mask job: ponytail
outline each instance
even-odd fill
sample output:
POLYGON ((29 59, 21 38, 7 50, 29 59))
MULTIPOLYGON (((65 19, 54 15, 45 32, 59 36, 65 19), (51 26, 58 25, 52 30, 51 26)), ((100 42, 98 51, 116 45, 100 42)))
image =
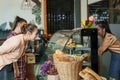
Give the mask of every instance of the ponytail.
POLYGON ((12 31, 15 29, 18 24, 19 23, 24 22, 28 23, 27 22, 25 19, 21 18, 18 16, 16 16, 14 22, 13 21, 13 26, 12 31))

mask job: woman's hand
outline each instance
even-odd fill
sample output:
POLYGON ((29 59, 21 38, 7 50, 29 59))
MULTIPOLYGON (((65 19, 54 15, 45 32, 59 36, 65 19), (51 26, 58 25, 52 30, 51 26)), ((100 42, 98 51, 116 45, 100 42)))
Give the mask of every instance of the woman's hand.
POLYGON ((102 49, 102 47, 99 47, 98 50, 98 55, 101 56, 103 52, 102 49))

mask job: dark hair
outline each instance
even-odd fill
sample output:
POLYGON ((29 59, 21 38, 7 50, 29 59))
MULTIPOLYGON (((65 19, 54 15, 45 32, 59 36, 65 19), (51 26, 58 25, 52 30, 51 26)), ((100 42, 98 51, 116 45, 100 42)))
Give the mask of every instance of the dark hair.
POLYGON ((32 33, 32 31, 33 33, 36 28, 37 30, 37 26, 34 24, 30 24, 32 23, 28 24, 27 23, 27 27, 23 27, 21 31, 23 33, 21 34, 26 34, 28 31, 32 33))
POLYGON ((28 22, 24 19, 18 16, 16 16, 14 22, 13 21, 13 26, 12 31, 15 29, 18 23, 26 22, 26 23, 28 22))
POLYGON ((94 23, 100 27, 100 28, 105 29, 105 30, 107 33, 111 33, 112 35, 112 32, 111 31, 108 23, 107 20, 101 20, 103 21, 98 21, 94 23))

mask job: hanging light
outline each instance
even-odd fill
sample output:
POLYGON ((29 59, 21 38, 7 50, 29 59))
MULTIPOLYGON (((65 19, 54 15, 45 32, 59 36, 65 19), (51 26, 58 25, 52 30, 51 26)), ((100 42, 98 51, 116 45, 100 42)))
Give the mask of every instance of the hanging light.
POLYGON ((30 9, 32 8, 31 1, 32 0, 23 0, 22 4, 21 5, 21 9, 25 10, 30 9))

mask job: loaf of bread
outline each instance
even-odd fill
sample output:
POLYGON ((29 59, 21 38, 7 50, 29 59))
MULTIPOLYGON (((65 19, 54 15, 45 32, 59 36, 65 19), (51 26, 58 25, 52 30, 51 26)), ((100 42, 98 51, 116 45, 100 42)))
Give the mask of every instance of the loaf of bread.
POLYGON ((61 55, 65 53, 60 50, 58 48, 55 52, 55 54, 61 55))
POLYGON ((84 54, 80 56, 74 55, 70 55, 66 53, 65 53, 58 49, 58 51, 57 49, 53 55, 54 59, 56 59, 60 61, 66 62, 77 61, 82 61, 87 57, 87 53, 84 54))
POLYGON ((87 67, 81 71, 80 72, 79 74, 83 79, 88 80, 102 80, 102 78, 95 72, 91 69, 91 68, 87 67))
POLYGON ((67 54, 58 49, 58 51, 57 49, 53 55, 54 58, 60 61, 69 62, 70 62, 70 56, 67 54))
POLYGON ((75 47, 76 45, 75 41, 71 39, 68 41, 68 38, 62 38, 58 40, 57 39, 56 44, 63 46, 67 45, 65 46, 69 47, 75 47))
POLYGON ((60 61, 66 62, 70 62, 70 56, 68 56, 65 54, 55 54, 54 52, 53 56, 54 58, 60 61))

